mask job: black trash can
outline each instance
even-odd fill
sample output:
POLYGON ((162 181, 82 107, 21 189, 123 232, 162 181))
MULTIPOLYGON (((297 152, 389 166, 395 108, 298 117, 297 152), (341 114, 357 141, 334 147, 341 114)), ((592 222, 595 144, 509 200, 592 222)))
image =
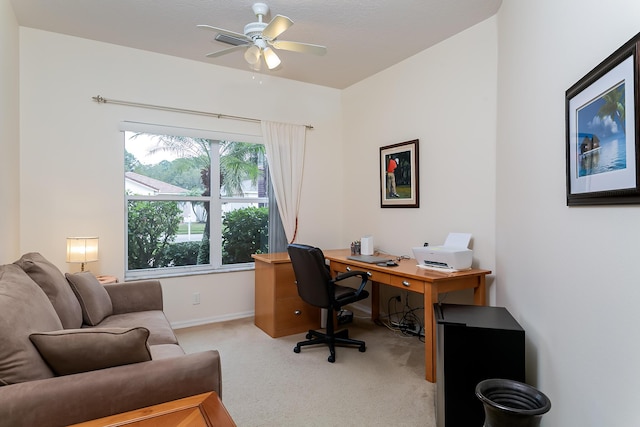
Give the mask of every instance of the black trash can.
POLYGON ((484 405, 485 419, 484 427, 539 427, 542 416, 550 410, 551 403, 547 396, 532 386, 517 381, 505 379, 486 379, 476 385, 476 395, 484 405))

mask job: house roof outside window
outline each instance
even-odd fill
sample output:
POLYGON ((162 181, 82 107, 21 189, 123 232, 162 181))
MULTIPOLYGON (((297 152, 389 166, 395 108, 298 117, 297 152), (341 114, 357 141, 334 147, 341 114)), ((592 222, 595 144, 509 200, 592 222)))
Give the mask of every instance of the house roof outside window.
POLYGON ((180 187, 149 177, 133 172, 125 172, 125 190, 131 194, 140 195, 188 195, 188 190, 187 189, 180 187))

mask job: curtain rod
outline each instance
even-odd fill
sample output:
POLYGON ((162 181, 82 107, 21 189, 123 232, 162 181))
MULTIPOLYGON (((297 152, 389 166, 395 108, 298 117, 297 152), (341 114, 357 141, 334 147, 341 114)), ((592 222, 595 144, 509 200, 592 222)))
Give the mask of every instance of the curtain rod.
MULTIPOLYGON (((213 117, 220 119, 223 118, 257 123, 261 123, 261 120, 253 118, 231 115, 193 110, 148 104, 111 99, 107 99, 99 95, 91 98, 96 102, 101 103, 108 103, 126 106, 131 106, 166 111, 191 114, 213 117)), ((308 129, 313 129, 313 125, 303 125, 308 129)))

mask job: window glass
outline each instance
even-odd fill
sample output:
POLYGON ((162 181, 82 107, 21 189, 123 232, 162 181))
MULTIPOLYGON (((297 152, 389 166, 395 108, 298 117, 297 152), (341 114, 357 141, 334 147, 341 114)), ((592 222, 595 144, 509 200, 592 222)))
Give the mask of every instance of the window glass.
POLYGON ((221 141, 203 138, 162 135, 126 131, 125 136, 125 182, 127 249, 127 277, 135 277, 229 269, 253 262, 251 254, 268 252, 268 174, 263 145, 238 141, 221 141))

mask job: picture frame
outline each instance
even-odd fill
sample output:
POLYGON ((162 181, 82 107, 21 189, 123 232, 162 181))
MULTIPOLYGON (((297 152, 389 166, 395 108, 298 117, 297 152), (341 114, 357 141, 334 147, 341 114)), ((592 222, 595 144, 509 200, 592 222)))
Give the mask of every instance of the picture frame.
POLYGON ((386 146, 380 147, 380 202, 381 208, 419 208, 419 139, 413 140, 386 146))
POLYGON ((640 140, 638 132, 640 122, 637 111, 638 99, 638 77, 639 69, 637 56, 640 43, 640 32, 612 54, 566 91, 565 107, 566 113, 566 206, 630 204, 640 204, 640 184, 639 173, 640 140))

